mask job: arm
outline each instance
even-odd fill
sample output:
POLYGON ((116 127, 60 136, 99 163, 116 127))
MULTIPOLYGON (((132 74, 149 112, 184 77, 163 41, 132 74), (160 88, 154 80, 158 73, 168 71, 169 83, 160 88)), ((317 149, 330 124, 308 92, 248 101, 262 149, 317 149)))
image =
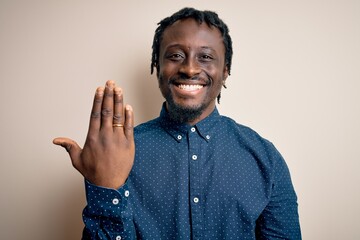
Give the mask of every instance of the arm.
POLYGON ((135 239, 135 231, 132 219, 132 209, 129 201, 130 195, 126 185, 117 190, 113 189, 100 187, 93 185, 87 181, 85 183, 86 187, 87 205, 83 212, 83 219, 85 226, 83 233, 83 239, 135 239))
POLYGON ((301 239, 301 234, 299 222, 298 210, 297 197, 292 184, 290 174, 287 166, 281 155, 275 149, 275 154, 276 158, 273 171, 272 172, 272 186, 270 199, 268 204, 257 221, 256 234, 257 239, 286 239, 297 240, 301 239))
POLYGON ((59 145, 65 148, 69 154, 73 165, 86 179, 86 192, 88 204, 84 211, 84 219, 85 227, 83 235, 83 239, 120 239, 120 235, 132 239, 133 227, 131 220, 132 211, 125 195, 126 187, 125 183, 131 170, 134 161, 135 149, 133 130, 134 121, 132 108, 128 105, 124 107, 123 102, 123 97, 121 89, 115 86, 114 81, 107 81, 105 88, 99 87, 95 94, 87 137, 83 149, 74 141, 68 138, 57 138, 53 140, 54 144, 59 145))

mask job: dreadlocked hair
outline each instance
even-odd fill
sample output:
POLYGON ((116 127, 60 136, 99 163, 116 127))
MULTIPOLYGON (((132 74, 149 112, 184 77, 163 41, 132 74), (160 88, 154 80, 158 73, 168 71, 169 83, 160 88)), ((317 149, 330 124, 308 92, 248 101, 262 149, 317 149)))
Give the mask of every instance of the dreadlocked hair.
POLYGON ((159 25, 155 31, 152 47, 151 73, 152 75, 155 67, 158 73, 159 71, 159 58, 160 46, 163 34, 165 29, 177 21, 183 19, 188 18, 192 18, 199 22, 200 24, 204 22, 208 24, 208 26, 212 26, 216 27, 220 31, 222 35, 225 48, 225 64, 227 67, 228 74, 230 75, 231 64, 233 52, 232 47, 232 42, 227 25, 218 17, 217 13, 210 11, 200 11, 193 8, 184 8, 179 11, 175 13, 171 16, 164 19, 157 24, 159 25))

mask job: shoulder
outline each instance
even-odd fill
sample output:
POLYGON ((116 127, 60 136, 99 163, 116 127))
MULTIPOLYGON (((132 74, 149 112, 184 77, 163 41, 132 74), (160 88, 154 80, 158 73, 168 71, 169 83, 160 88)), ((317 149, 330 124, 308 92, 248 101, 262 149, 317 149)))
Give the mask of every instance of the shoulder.
POLYGON ((258 142, 262 142, 265 144, 271 144, 271 142, 265 138, 264 138, 253 129, 245 125, 238 123, 233 119, 229 117, 225 116, 221 116, 221 126, 222 130, 227 130, 223 132, 225 132, 229 134, 233 134, 238 136, 241 139, 247 142, 253 142, 251 141, 258 142))
POLYGON ((284 177, 289 177, 289 171, 285 160, 281 154, 272 142, 262 136, 250 127, 240 124, 228 117, 222 115, 222 125, 228 126, 227 127, 228 136, 236 140, 241 147, 243 149, 252 156, 253 159, 256 160, 257 164, 261 166, 262 171, 269 173, 273 179, 284 179, 284 177))
POLYGON ((242 124, 238 123, 233 119, 226 116, 221 116, 221 127, 220 132, 224 133, 228 137, 236 140, 239 144, 253 155, 258 157, 262 159, 266 159, 271 162, 276 161, 283 161, 281 155, 272 142, 262 136, 257 132, 253 129, 249 127, 242 124))

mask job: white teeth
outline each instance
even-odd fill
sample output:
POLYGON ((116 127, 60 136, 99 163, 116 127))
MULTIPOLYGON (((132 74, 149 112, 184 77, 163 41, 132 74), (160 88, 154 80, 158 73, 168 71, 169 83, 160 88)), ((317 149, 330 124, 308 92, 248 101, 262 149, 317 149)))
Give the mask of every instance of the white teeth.
POLYGON ((201 85, 188 85, 182 84, 177 86, 180 87, 178 88, 189 91, 195 90, 198 90, 204 87, 201 85))

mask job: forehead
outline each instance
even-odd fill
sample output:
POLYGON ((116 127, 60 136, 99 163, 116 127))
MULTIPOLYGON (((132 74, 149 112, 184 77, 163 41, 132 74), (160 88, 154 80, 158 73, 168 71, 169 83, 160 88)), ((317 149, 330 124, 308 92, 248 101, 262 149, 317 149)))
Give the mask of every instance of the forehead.
POLYGON ((178 20, 170 26, 166 28, 163 34, 160 46, 160 51, 165 49, 171 46, 176 45, 181 46, 187 48, 192 48, 207 47, 212 48, 217 51, 225 51, 224 43, 223 38, 219 29, 213 26, 210 26, 205 22, 200 23, 191 17, 186 19, 178 20))

